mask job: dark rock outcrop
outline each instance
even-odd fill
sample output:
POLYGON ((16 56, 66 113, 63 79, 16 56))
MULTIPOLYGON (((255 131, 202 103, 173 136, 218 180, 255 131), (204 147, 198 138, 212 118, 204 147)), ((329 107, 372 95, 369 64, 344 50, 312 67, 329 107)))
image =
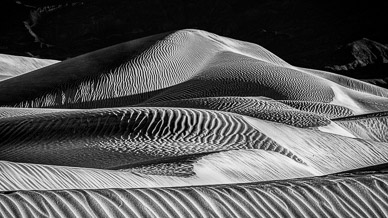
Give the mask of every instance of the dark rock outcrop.
POLYGON ((384 64, 388 64, 388 46, 382 44, 368 39, 363 37, 363 39, 352 42, 341 48, 339 50, 337 54, 338 59, 347 62, 339 65, 327 66, 327 68, 336 71, 341 71, 356 70, 356 69, 372 65, 384 64))
POLYGON ((359 40, 351 42, 340 48, 333 54, 332 61, 334 64, 324 67, 328 70, 340 74, 364 80, 373 84, 388 88, 387 81, 388 83, 388 46, 372 40, 365 38, 359 40))

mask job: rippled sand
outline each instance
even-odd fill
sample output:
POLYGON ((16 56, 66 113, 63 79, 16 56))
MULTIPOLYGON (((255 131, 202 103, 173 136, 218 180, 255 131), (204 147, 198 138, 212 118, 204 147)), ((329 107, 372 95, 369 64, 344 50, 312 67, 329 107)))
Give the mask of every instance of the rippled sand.
MULTIPOLYGON (((388 161, 387 121, 388 101, 388 90, 350 78, 326 72, 292 66, 259 45, 227 38, 203 31, 190 29, 161 34, 120 44, 57 63, 48 63, 46 67, 10 77, 0 82, 0 200, 0 216, 11 217, 187 217, 384 217, 388 214, 387 195, 387 174, 382 168, 388 161)), ((21 59, 12 59, 16 63, 21 59)))

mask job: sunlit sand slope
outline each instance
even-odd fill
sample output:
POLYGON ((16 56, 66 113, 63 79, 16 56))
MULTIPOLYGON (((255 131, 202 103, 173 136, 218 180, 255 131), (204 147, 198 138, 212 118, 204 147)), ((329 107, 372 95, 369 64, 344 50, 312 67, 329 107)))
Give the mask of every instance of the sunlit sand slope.
POLYGON ((10 55, 0 54, 0 81, 14 77, 23 74, 30 72, 34 70, 42 68, 59 62, 59 61, 54 60, 42 59, 27 57, 10 55))
POLYGON ((0 162, 2 170, 2 176, 0 179, 0 191, 25 190, 46 190, 69 189, 90 189, 113 188, 140 188, 181 186, 218 184, 263 181, 281 179, 298 178, 323 175, 310 167, 298 163, 276 152, 267 152, 260 150, 234 150, 200 157, 190 161, 182 158, 180 161, 159 163, 128 168, 124 170, 106 170, 87 168, 18 163, 4 161, 0 162), (272 162, 277 159, 279 162, 272 162))
POLYGON ((62 109, 51 109, 33 108, 20 108, 4 107, 0 107, 0 118, 14 117, 23 116, 33 115, 40 114, 58 112, 63 112, 68 111, 70 110, 62 109))

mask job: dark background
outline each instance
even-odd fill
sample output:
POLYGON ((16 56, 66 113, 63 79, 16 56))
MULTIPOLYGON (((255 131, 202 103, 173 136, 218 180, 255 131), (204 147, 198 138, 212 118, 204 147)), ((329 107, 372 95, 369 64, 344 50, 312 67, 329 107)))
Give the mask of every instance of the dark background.
POLYGON ((240 0, 168 0, 164 1, 160 0, 20 0, 1 3, 1 16, 0 53, 62 60, 122 42, 167 31, 189 28, 200 29, 237 39, 259 44, 293 65, 325 70, 365 80, 387 88, 388 78, 388 38, 387 5, 386 1, 341 2, 337 1, 289 0, 261 0, 253 2, 240 0))

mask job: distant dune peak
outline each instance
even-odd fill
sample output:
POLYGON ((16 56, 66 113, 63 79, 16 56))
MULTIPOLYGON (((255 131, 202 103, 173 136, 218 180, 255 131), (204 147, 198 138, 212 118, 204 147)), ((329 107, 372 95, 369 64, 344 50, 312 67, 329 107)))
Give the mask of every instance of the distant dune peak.
MULTIPOLYGON (((323 75, 318 75, 308 70, 292 66, 282 60, 261 46, 224 37, 198 30, 189 29, 128 42, 77 57, 54 66, 49 67, 0 83, 0 91, 7 90, 8 94, 0 94, 0 101, 3 105, 29 107, 93 108, 97 107, 126 106, 146 102, 153 102, 186 98, 226 96, 264 96, 279 100, 302 100, 329 103, 345 93, 349 94, 353 100, 357 102, 357 98, 363 98, 363 93, 354 94, 353 87, 357 87, 361 91, 374 95, 378 94, 388 96, 387 91, 349 78, 345 79, 347 84, 354 84, 345 88, 340 84, 335 84, 336 76, 331 74, 323 75), (33 83, 26 83, 27 80, 33 80, 33 83)), ((338 101, 334 104, 347 107, 359 105, 359 103, 342 105, 342 101, 338 101)), ((356 113, 373 109, 360 108, 356 108, 356 113)))

